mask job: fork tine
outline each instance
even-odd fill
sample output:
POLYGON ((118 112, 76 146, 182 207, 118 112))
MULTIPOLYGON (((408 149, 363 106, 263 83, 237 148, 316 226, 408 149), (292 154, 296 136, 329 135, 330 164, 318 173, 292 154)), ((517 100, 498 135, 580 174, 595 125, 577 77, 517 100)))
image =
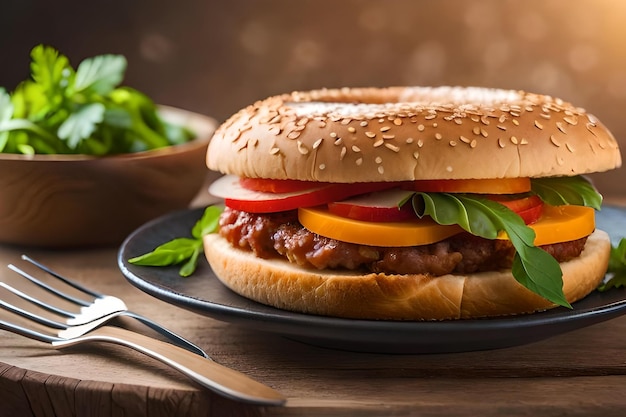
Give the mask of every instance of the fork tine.
POLYGON ((34 284, 47 291, 75 304, 82 306, 87 306, 91 304, 79 298, 74 297, 59 290, 49 285, 29 274, 10 263, 7 267, 30 281, 34 284))
POLYGON ((44 302, 19 290, 8 284, 4 282, 0 282, 0 287, 2 287, 8 291, 21 298, 48 311, 67 318, 75 318, 76 314, 44 302))
POLYGON ((15 324, 0 320, 0 329, 6 330, 26 337, 36 340, 49 343, 62 341, 63 339, 59 337, 54 336, 23 327, 15 324))
POLYGON ((0 299, 0 307, 1 307, 13 313, 36 322, 43 325, 53 328, 58 329, 66 329, 68 326, 64 324, 38 315, 13 305, 5 301, 0 299))
POLYGON ((96 298, 101 298, 105 296, 102 294, 83 286, 76 282, 66 277, 65 277, 54 271, 45 265, 24 254, 20 257, 26 261, 37 267, 50 275, 62 281, 68 285, 82 292, 90 295, 96 298))

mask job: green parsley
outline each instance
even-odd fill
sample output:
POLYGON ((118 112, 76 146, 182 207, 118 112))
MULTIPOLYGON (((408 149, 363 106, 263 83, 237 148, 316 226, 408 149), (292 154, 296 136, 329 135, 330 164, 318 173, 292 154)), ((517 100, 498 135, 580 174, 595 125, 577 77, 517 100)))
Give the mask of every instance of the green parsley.
POLYGON ((607 273, 608 279, 603 282, 597 289, 602 292, 614 288, 619 288, 626 285, 626 238, 622 238, 617 246, 612 246, 609 261, 607 273))
MULTIPOLYGON (((500 231, 506 232, 516 251, 512 269, 513 276, 521 284, 535 293, 558 305, 571 308, 563 293, 562 271, 558 262, 546 252, 534 246, 535 233, 516 213, 500 204, 474 194, 423 193, 419 192, 399 204, 412 200, 414 210, 419 217, 427 215, 439 224, 446 225, 456 224, 471 234, 488 239, 495 239, 500 231)), ((552 205, 584 205, 599 209, 603 198, 583 176, 536 179, 532 179, 532 193, 536 194, 545 202, 552 205)))
POLYGON ((122 55, 101 55, 83 60, 75 70, 71 65, 68 58, 49 46, 39 45, 31 50, 31 78, 22 82, 10 93, 0 86, 0 152, 24 154, 85 154, 98 156, 143 151, 186 142, 194 138, 188 129, 170 124, 159 116, 155 103, 145 95, 129 87, 120 86, 125 74, 127 62, 122 55))
POLYGON ((191 232, 193 238, 183 237, 175 238, 157 247, 151 252, 130 259, 127 261, 135 265, 148 266, 166 266, 183 264, 179 271, 179 275, 183 277, 187 277, 193 274, 196 269, 198 259, 203 250, 203 241, 202 237, 207 234, 214 233, 218 228, 219 218, 223 208, 216 206, 208 206, 204 211, 203 215, 194 225, 191 232))

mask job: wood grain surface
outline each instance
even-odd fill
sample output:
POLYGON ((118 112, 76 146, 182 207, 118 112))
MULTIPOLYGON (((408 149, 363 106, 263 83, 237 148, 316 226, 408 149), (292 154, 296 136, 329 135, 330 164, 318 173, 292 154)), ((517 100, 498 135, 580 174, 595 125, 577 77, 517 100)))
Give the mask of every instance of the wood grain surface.
MULTIPOLYGON (((130 349, 106 344, 100 344, 60 351, 40 343, 0 330, 0 417, 63 416, 169 416, 363 416, 452 416, 624 415, 626 408, 626 316, 532 344, 507 349, 453 354, 397 355, 357 353, 327 349, 304 344, 277 335, 258 332, 203 317, 156 300, 130 285, 121 274, 116 263, 117 248, 68 251, 48 251, 0 246, 0 279, 9 282, 16 280, 15 273, 3 267, 10 262, 22 265, 19 257, 24 252, 66 275, 99 291, 122 297, 133 311, 146 315, 199 344, 218 362, 247 374, 283 393, 289 399, 285 407, 256 407, 225 399, 195 385, 175 371, 130 349)), ((126 318, 119 324, 155 335, 126 318)), ((15 317, 0 310, 0 320, 15 317)))

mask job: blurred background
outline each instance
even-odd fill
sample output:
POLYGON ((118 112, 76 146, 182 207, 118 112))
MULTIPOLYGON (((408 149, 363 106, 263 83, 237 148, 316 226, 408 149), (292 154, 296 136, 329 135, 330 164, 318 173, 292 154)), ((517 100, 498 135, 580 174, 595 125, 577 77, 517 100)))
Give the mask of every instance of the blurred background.
MULTIPOLYGON (((470 85, 518 89, 553 95, 583 107, 603 121, 626 149, 626 17, 626 0, 384 0, 175 0, 2 0, 0 32, 0 85, 10 90, 29 74, 29 51, 40 42, 56 47, 76 65, 81 59, 103 53, 124 53, 129 62, 125 84, 147 93, 158 102, 207 114, 221 121, 246 105, 270 95, 291 91, 324 87, 411 85, 470 85)), ((606 174, 593 175, 598 186, 607 196, 626 195, 626 186, 620 169, 606 174)))

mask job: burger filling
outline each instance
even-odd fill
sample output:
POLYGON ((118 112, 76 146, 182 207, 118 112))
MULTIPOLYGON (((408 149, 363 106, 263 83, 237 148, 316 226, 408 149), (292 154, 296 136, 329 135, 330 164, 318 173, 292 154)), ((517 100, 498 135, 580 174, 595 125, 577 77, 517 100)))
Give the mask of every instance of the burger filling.
MULTIPOLYGON (((509 240, 493 240, 481 238, 468 233, 461 233, 433 244, 405 247, 381 247, 349 243, 318 235, 306 229, 299 223, 296 211, 261 214, 252 213, 226 208, 220 219, 220 235, 236 247, 252 251, 257 257, 270 258, 282 257, 301 266, 314 269, 337 269, 356 270, 394 274, 424 274, 439 276, 451 273, 462 274, 511 268, 515 254, 515 249, 509 240)), ((540 246, 559 262, 564 262, 580 256, 586 241, 586 237, 576 240, 540 246)))

